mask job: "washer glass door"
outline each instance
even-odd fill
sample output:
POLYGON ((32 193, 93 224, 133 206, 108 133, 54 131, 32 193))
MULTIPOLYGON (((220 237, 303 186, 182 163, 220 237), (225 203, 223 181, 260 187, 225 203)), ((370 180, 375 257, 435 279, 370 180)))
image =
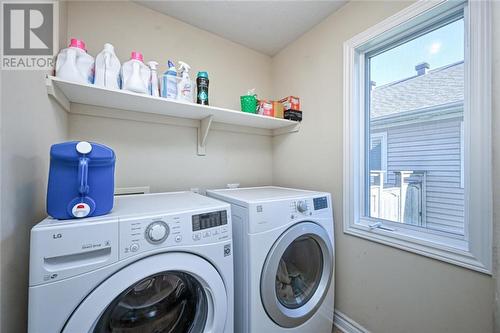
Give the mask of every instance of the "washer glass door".
POLYGON ((130 332, 167 332, 171 333, 202 332, 204 328, 207 315, 207 300, 201 284, 192 276, 184 272, 172 271, 167 271, 144 278, 123 292, 109 305, 100 318, 92 332, 97 333, 130 332))
POLYGON ((222 276, 211 263, 195 254, 175 252, 154 255, 140 259, 120 269, 96 286, 79 305, 65 324, 62 333, 217 333, 226 332, 228 320, 228 296, 222 276))
POLYGON ((266 312, 274 322, 283 327, 289 328, 299 326, 313 316, 321 304, 328 291, 333 271, 333 249, 328 235, 325 229, 313 222, 305 221, 297 224, 285 231, 274 244, 267 257, 261 274, 261 298, 266 312))

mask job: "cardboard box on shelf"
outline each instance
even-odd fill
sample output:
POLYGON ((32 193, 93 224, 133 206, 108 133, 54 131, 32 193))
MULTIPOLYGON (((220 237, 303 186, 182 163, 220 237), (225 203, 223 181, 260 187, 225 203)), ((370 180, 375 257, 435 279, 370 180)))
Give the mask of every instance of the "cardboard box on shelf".
POLYGON ((274 117, 274 115, 273 102, 268 100, 259 100, 258 105, 258 114, 268 116, 274 117))
POLYGON ((282 103, 278 101, 273 101, 274 117, 279 118, 284 118, 284 107, 282 103))
POLYGON ((286 119, 296 121, 302 121, 302 111, 298 110, 285 110, 284 113, 284 119, 286 119))
POLYGON ((288 110, 293 110, 297 111, 301 110, 300 107, 300 98, 295 96, 289 96, 284 98, 279 101, 280 102, 282 103, 285 111, 288 110))

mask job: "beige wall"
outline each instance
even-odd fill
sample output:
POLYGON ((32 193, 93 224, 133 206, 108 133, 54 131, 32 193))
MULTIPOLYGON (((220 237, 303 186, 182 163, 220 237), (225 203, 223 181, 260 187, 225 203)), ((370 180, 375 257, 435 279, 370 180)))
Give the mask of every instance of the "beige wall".
MULTIPOLYGON (((45 203, 47 176, 49 163, 48 152, 51 144, 65 140, 68 136, 67 115, 46 93, 44 71, 1 71, 0 146, 0 192, 0 278, 1 282, 0 297, 0 333, 26 332, 27 322, 29 238, 31 227, 45 216, 45 203)), ((60 15, 60 29, 63 33, 66 28, 66 16, 60 15)), ((59 10, 64 13, 66 4, 62 3, 59 10)))
POLYGON ((300 133, 275 138, 273 145, 273 179, 275 184, 324 190, 332 193, 334 201, 334 214, 336 222, 336 308, 374 333, 399 333, 424 332, 429 333, 492 332, 493 281, 491 277, 455 266, 344 234, 342 230, 342 175, 343 125, 342 107, 343 81, 343 42, 409 5, 409 2, 365 2, 355 1, 346 5, 274 57, 272 66, 273 90, 274 97, 296 94, 300 96, 305 116, 300 133), (288 75, 293 79, 281 80, 288 75))
MULTIPOLYGON (((210 131, 207 144, 207 156, 201 157, 196 155, 197 135, 195 128, 126 121, 119 121, 71 114, 69 124, 70 138, 92 140, 112 146, 117 154, 116 182, 118 187, 149 185, 153 191, 179 190, 194 187, 206 188, 224 186, 232 181, 248 185, 268 184, 272 182, 272 150, 271 137, 265 136, 233 133, 225 131, 210 131)), ((133 3, 121 2, 69 2, 68 7, 68 38, 75 37, 83 39, 86 43, 90 54, 97 55, 105 42, 111 42, 122 62, 128 60, 132 48, 143 52, 146 61, 155 60, 160 63, 160 72, 165 72, 167 59, 182 60, 193 66, 192 79, 198 70, 208 70, 210 79, 210 104, 219 106, 239 109, 239 96, 249 88, 258 87, 261 92, 269 92, 271 84, 271 58, 169 17, 133 3), (92 22, 89 27, 89 16, 92 22)), ((92 107, 80 105, 76 108, 88 109, 92 107)))
POLYGON ((67 136, 67 115, 53 101, 49 100, 45 88, 45 73, 26 71, 7 71, 2 73, 1 134, 1 190, 2 194, 0 230, 1 276, 1 290, 0 300, 2 319, 0 326, 0 332, 26 332, 26 326, 29 243, 30 228, 45 216, 45 198, 49 159, 48 152, 51 144, 65 140, 67 136))

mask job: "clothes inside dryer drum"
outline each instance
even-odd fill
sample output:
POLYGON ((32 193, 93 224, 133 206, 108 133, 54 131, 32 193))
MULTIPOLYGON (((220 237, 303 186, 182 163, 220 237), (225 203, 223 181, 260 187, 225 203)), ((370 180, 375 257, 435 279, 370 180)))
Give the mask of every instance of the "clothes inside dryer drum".
POLYGON ((320 282, 323 266, 323 258, 321 249, 317 242, 309 236, 305 235, 296 239, 288 246, 280 260, 276 276, 276 294, 280 303, 284 306, 291 309, 299 308, 309 300, 315 292, 320 282))
POLYGON ((93 333, 199 333, 203 331, 207 317, 207 300, 203 288, 197 280, 192 276, 183 272, 169 271, 150 276, 138 282, 116 297, 104 312, 94 328, 93 333))

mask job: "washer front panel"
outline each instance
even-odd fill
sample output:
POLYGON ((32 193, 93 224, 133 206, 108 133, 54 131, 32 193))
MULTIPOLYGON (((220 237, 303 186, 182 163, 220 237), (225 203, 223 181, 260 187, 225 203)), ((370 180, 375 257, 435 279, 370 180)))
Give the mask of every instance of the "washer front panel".
MULTIPOLYGON (((107 316, 107 310, 116 300, 118 296, 128 292, 135 286, 142 286, 147 283, 149 277, 160 275, 165 272, 180 272, 185 280, 196 281, 203 290, 206 300, 204 304, 199 306, 200 311, 205 313, 194 314, 194 317, 198 316, 198 320, 193 320, 196 330, 204 326, 203 333, 219 333, 224 331, 228 314, 228 296, 222 278, 214 267, 209 262, 194 254, 178 252, 170 252, 156 255, 139 260, 117 272, 102 283, 88 295, 74 312, 67 322, 62 333, 87 332, 98 333, 102 316, 107 316), (198 322, 200 314, 206 319, 203 323, 198 322)), ((151 299, 158 297, 153 295, 151 299)))

